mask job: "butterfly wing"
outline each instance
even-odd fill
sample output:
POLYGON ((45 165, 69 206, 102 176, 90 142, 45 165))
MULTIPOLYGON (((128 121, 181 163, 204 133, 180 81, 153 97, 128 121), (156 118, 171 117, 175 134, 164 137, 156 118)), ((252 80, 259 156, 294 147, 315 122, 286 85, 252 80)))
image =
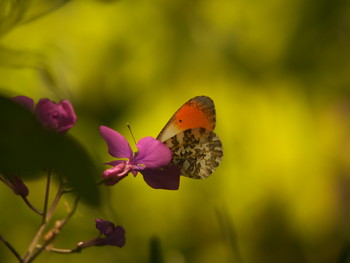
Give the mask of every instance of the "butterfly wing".
POLYGON ((197 128, 195 129, 188 129, 177 134, 164 142, 172 151, 172 163, 180 168, 181 175, 196 179, 201 179, 210 176, 222 160, 223 153, 221 141, 215 133, 209 130, 202 128, 197 128))
POLYGON ((215 112, 215 108, 212 99, 206 96, 198 96, 193 98, 187 102, 181 107, 178 110, 167 123, 158 136, 157 139, 163 142, 180 133, 188 129, 203 128, 209 131, 213 131, 215 127, 216 121, 215 112))

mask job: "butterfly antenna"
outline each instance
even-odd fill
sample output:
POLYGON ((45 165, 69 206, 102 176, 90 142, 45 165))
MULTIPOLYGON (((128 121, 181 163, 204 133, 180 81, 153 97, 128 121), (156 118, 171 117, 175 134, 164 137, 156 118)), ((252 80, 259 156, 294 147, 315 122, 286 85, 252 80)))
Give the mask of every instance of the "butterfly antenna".
POLYGON ((130 132, 132 137, 135 144, 136 146, 136 141, 132 131, 129 123, 126 124, 130 132))

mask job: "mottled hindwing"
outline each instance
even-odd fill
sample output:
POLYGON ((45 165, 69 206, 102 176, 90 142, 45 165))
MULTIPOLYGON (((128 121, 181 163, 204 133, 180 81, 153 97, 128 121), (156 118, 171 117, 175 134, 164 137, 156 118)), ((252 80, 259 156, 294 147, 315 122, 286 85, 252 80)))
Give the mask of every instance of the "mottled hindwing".
POLYGON ((164 142, 172 151, 172 163, 181 168, 181 175, 196 179, 201 179, 210 176, 220 163, 223 155, 222 144, 219 138, 214 132, 201 128, 189 129, 174 136, 164 142))

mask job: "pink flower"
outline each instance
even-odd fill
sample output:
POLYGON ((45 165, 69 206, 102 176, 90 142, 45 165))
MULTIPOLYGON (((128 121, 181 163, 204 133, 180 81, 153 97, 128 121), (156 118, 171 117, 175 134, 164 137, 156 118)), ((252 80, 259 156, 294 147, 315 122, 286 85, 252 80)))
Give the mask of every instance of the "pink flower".
POLYGON ((73 127, 77 119, 73 108, 71 104, 68 100, 62 100, 57 104, 49 100, 50 99, 43 98, 36 104, 35 114, 37 118, 46 128, 50 130, 54 130, 60 133, 64 133, 68 131, 72 127, 73 127))
POLYGON ((35 108, 34 107, 34 102, 31 98, 24 96, 19 96, 12 99, 22 105, 29 110, 34 113, 39 122, 48 130, 56 131, 59 133, 64 133, 68 131, 72 127, 73 127, 77 119, 72 104, 67 100, 61 100, 60 103, 56 103, 46 98, 40 99, 35 108))
POLYGON ((100 126, 100 132, 108 147, 109 154, 119 159, 125 159, 113 161, 107 164, 112 165, 113 167, 103 172, 103 178, 106 185, 114 185, 126 176, 127 176, 130 171, 135 177, 139 171, 143 176, 146 183, 153 188, 158 189, 176 190, 179 186, 180 171, 178 167, 172 166, 168 166, 172 157, 170 149, 161 142, 151 137, 145 137, 139 140, 136 146, 138 150, 136 153, 133 153, 131 148, 126 139, 117 132, 105 126, 100 126))

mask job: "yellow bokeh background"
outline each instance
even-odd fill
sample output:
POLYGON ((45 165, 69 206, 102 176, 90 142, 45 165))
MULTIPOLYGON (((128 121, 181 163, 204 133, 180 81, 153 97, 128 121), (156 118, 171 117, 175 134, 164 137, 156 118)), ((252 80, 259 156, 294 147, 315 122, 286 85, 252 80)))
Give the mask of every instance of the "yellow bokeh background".
MULTIPOLYGON (((104 162, 112 160, 98 131, 99 125, 106 125, 122 133, 135 148, 125 123, 130 123, 134 137, 156 136, 175 111, 190 98, 200 95, 210 96, 215 102, 217 117, 216 132, 223 142, 224 157, 220 166, 211 177, 204 180, 194 180, 182 177, 179 191, 155 190, 146 185, 141 176, 129 176, 113 187, 101 187, 102 205, 96 208, 82 203, 74 216, 55 241, 55 247, 72 248, 77 242, 95 237, 94 219, 100 217, 122 225, 126 230, 126 246, 122 248, 111 247, 89 248, 79 254, 63 255, 44 252, 36 262, 150 262, 150 240, 155 237, 160 241, 165 263, 254 262, 348 262, 350 234, 350 55, 350 4, 346 1, 251 1, 205 0, 199 1, 177 0, 145 0, 100 1, 94 0, 56 1, 30 0, 20 20, 13 21, 13 15, 25 1, 0 0, 0 93, 8 97, 26 95, 38 101, 43 96, 55 101, 70 99, 78 116, 78 123, 69 133, 81 142, 102 170, 104 162)), ((40 218, 29 211, 22 201, 1 183, 0 188, 0 233, 23 254, 40 223, 40 218)), ((26 182, 30 188, 29 199, 38 207, 42 206, 45 186, 44 179, 26 182)), ((62 219, 72 204, 72 198, 66 197, 57 212, 56 219, 62 219)), ((12 254, 0 242, 0 262, 16 262, 12 254)))

